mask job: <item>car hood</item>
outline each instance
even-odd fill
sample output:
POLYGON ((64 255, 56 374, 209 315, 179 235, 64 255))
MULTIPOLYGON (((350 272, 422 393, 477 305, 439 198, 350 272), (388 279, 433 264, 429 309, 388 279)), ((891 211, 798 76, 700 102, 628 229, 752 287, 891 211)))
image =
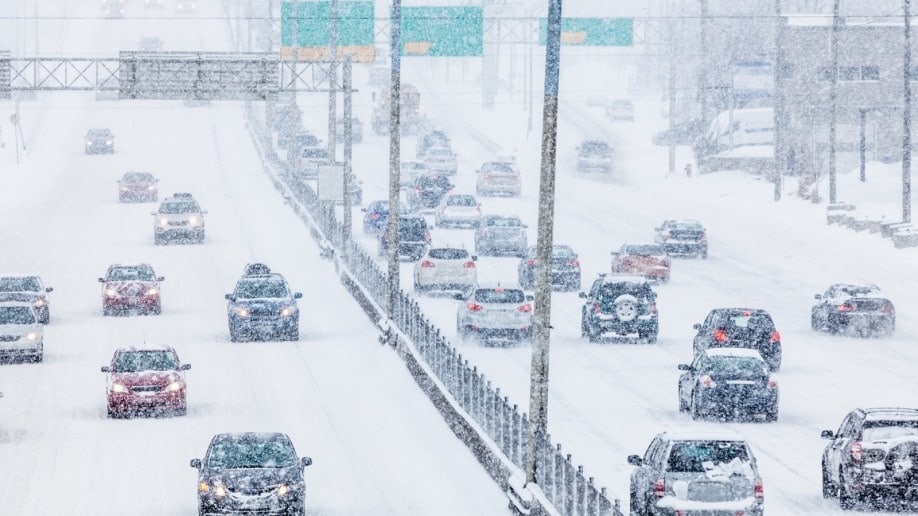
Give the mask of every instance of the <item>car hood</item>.
POLYGON ((0 302, 10 301, 23 302, 32 302, 45 297, 42 295, 37 293, 19 292, 0 292, 0 302))
POLYGON ((182 375, 176 371, 141 371, 137 372, 110 373, 112 381, 116 381, 128 387, 147 386, 165 386, 177 380, 183 380, 182 375))
POLYGON ((105 283, 105 290, 113 289, 120 295, 142 295, 150 289, 158 286, 157 282, 137 281, 110 281, 105 283))
POLYGON ((281 483, 288 483, 301 482, 303 478, 302 470, 298 467, 274 468, 253 467, 249 468, 222 468, 206 470, 206 474, 214 481, 219 480, 228 490, 245 495, 255 495, 265 493, 274 489, 281 483))
POLYGON ((24 335, 30 332, 34 332, 42 336, 42 330, 41 325, 36 322, 31 324, 0 324, 0 335, 15 335, 19 336, 24 335))

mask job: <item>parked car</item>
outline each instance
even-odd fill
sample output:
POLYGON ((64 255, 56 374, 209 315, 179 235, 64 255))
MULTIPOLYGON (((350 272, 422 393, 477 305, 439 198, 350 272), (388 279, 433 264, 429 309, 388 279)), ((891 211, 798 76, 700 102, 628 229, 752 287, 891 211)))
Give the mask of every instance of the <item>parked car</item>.
MULTIPOLYGON (((578 256, 568 245, 552 245, 551 274, 552 288, 564 290, 579 290, 581 286, 581 270, 578 256)), ((538 250, 536 246, 529 246, 525 256, 521 258, 518 267, 518 280, 521 287, 527 290, 535 289, 536 277, 536 270, 538 262, 538 250)))
POLYGON ((522 289, 496 286, 476 288, 465 304, 459 305, 457 313, 457 333, 460 338, 476 337, 485 343, 504 343, 511 344, 532 339, 533 329, 532 295, 526 295, 522 289))
POLYGON ((708 241, 705 228, 699 221, 692 219, 670 219, 664 221, 656 230, 655 242, 661 245, 665 253, 671 256, 686 255, 699 256, 705 260, 708 256, 708 241))
POLYGON ((26 302, 32 305, 41 324, 48 324, 50 320, 50 313, 49 302, 46 294, 53 291, 53 287, 45 287, 39 275, 31 274, 2 274, 0 278, 0 302, 26 302))
POLYGON ((918 486, 918 408, 857 408, 846 415, 837 431, 823 430, 820 436, 831 441, 822 453, 822 490, 824 498, 837 498, 842 509, 853 509, 858 503, 871 499, 885 502, 892 498, 900 500, 913 497, 918 486))
POLYGON ((476 193, 479 195, 490 195, 503 194, 518 197, 521 193, 521 176, 519 170, 512 161, 490 161, 485 163, 477 170, 476 187, 476 193))
POLYGON ((814 330, 832 333, 844 333, 865 336, 888 335, 894 332, 896 315, 894 305, 881 291, 877 286, 870 284, 833 284, 822 294, 816 294, 815 299, 819 301, 811 310, 811 325, 814 330))
POLYGON ((450 144, 450 140, 444 131, 436 129, 426 133, 419 138, 416 149, 416 159, 423 160, 429 149, 435 147, 440 147, 451 148, 450 144))
POLYGON ((581 311, 581 335, 591 342, 596 342, 608 336, 635 341, 655 342, 659 331, 658 312, 656 305, 656 294, 644 276, 633 274, 600 274, 588 292, 581 292, 579 296, 585 301, 581 311))
POLYGON ((296 300, 302 297, 301 292, 293 292, 283 275, 273 272, 263 264, 248 264, 245 269, 243 276, 238 279, 233 292, 226 294, 228 326, 231 342, 237 342, 244 339, 280 339, 294 341, 299 340, 299 312, 296 300))
POLYGON ((407 191, 406 195, 409 206, 413 211, 418 211, 434 209, 439 206, 444 196, 448 194, 455 187, 445 175, 427 173, 422 175, 418 176, 407 185, 407 191))
POLYGON ((445 247, 429 247, 423 257, 414 266, 414 289, 418 294, 433 291, 457 291, 461 294, 463 299, 468 296, 477 285, 477 270, 476 266, 477 256, 470 256, 467 250, 461 248, 445 247))
MULTIPOLYGON (((424 255, 431 240, 426 221, 421 215, 399 215, 399 233, 398 254, 400 259, 406 259, 410 261, 417 261, 424 255)), ((388 227, 381 232, 378 241, 378 255, 382 257, 387 255, 389 247, 389 240, 388 227)))
POLYGON ((634 243, 622 245, 618 251, 612 253, 611 271, 615 273, 633 273, 642 274, 651 281, 666 283, 670 281, 671 269, 671 261, 661 245, 656 243, 634 243))
POLYGON ((733 432, 719 431, 715 432, 662 432, 654 437, 643 456, 631 455, 627 458, 628 463, 635 466, 630 479, 630 506, 632 515, 649 516, 676 516, 697 514, 707 516, 762 516, 764 512, 764 486, 751 448, 741 436, 733 432))
MULTIPOLYGON (((363 138, 363 128, 361 120, 356 117, 352 117, 351 122, 351 142, 355 144, 357 143, 361 143, 363 138)), ((344 142, 345 131, 343 118, 339 117, 337 120, 336 139, 340 142, 344 142)))
POLYGON ((605 173, 609 173, 613 171, 612 148, 608 142, 600 140, 585 140, 577 148, 578 155, 577 156, 576 168, 578 172, 589 172, 596 171, 605 173))
POLYGON ((158 181, 150 172, 132 171, 127 171, 118 182, 119 188, 119 202, 155 202, 158 198, 158 189, 157 185, 158 181))
POLYGON ((102 297, 102 312, 104 316, 115 315, 124 315, 132 313, 151 314, 157 315, 161 313, 161 299, 160 284, 165 278, 161 276, 157 277, 151 265, 143 263, 134 265, 114 264, 108 267, 105 276, 97 280, 103 284, 102 297))
POLYGON ((191 365, 182 363, 174 349, 170 346, 161 347, 121 347, 115 350, 109 366, 102 366, 101 371, 108 374, 106 386, 108 417, 143 415, 158 415, 167 414, 182 416, 187 413, 186 390, 184 371, 190 369, 191 365))
POLYGON ((777 420, 779 395, 777 381, 772 378, 768 366, 757 350, 740 348, 708 348, 696 356, 691 364, 679 364, 678 368, 683 371, 678 380, 679 411, 690 411, 694 420, 711 415, 752 417, 763 414, 765 421, 772 422, 777 420))
POLYGON ((487 215, 482 217, 475 232, 475 251, 480 255, 496 256, 506 254, 521 257, 525 254, 528 244, 528 240, 526 231, 528 227, 516 216, 487 215))
POLYGON ((197 12, 197 5, 195 1, 183 0, 179 0, 176 4, 176 12, 179 14, 193 14, 197 12))
POLYGON ((754 349, 759 352, 772 371, 778 371, 781 365, 782 353, 781 338, 769 313, 762 309, 748 308, 717 308, 710 311, 704 322, 693 326, 698 331, 693 342, 694 355, 698 355, 708 348, 719 347, 733 347, 754 349))
POLYGON ((96 154, 105 153, 110 154, 114 153, 114 136, 110 129, 106 128, 93 128, 88 130, 84 138, 85 150, 85 154, 96 154))
POLYGON ((675 123, 671 129, 667 129, 655 134, 652 139, 653 144, 663 146, 671 144, 676 145, 693 145, 704 131, 705 127, 700 119, 693 119, 675 123))
POLYGON ((430 172, 451 175, 455 175, 458 169, 457 162, 457 158, 454 152, 448 147, 434 147, 427 150, 423 157, 423 161, 426 167, 430 172))
POLYGON ((183 242, 203 243, 205 238, 205 224, 204 215, 208 212, 202 209, 191 193, 176 193, 162 200, 157 211, 151 213, 154 217, 154 244, 159 245, 168 243, 183 242))
POLYGON ((623 120, 626 121, 634 121, 634 105, 632 101, 627 99, 616 99, 611 101, 606 105, 605 112, 608 119, 615 121, 623 120))
MULTIPOLYGON (((374 200, 361 210, 364 214, 363 223, 363 230, 365 234, 372 235, 379 235, 386 227, 388 223, 389 204, 389 200, 374 200)), ((403 204, 400 204, 399 209, 399 214, 409 214, 409 208, 403 204)))
POLYGON ((43 361, 43 327, 32 303, 16 301, 2 301, 0 305, 0 358, 26 360, 37 363, 43 361))
POLYGON ((294 176, 301 179, 317 179, 319 166, 329 163, 328 152, 326 148, 314 146, 304 146, 298 151, 299 157, 296 162, 296 167, 294 171, 294 176))
POLYGON ((286 434, 273 432, 269 433, 244 432, 216 434, 211 440, 203 459, 191 459, 190 466, 198 471, 197 487, 199 516, 214 514, 236 514, 241 513, 306 515, 306 484, 303 469, 313 463, 310 457, 298 457, 290 438, 286 434))
POLYGON ((481 219, 481 204, 474 196, 465 194, 447 194, 441 201, 435 212, 435 223, 437 227, 455 226, 477 227, 481 219))

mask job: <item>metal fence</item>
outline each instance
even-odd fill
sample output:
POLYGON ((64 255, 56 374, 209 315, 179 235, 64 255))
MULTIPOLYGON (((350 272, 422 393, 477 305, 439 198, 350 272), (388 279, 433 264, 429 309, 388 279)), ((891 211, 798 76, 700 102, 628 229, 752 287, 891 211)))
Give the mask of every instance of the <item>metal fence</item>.
MULTIPOLYGON (((286 164, 273 151, 270 132, 264 130, 258 133, 265 136, 262 146, 267 159, 272 163, 278 177, 306 210, 328 244, 333 247, 339 259, 373 301, 386 313, 391 313, 391 321, 405 337, 411 341, 430 369, 456 402, 478 425, 509 460, 524 471, 528 462, 528 417, 473 365, 456 350, 426 316, 417 301, 405 291, 398 289, 391 312, 387 305, 387 278, 377 261, 352 240, 342 238, 341 223, 337 220, 334 205, 319 200, 312 186, 298 181, 287 172, 286 164)), ((537 446, 537 484, 557 511, 565 515, 603 516, 620 513, 620 500, 610 501, 605 487, 597 488, 592 477, 585 477, 582 465, 575 466, 570 455, 563 452, 561 444, 552 442, 549 435, 537 446)), ((263 124, 249 109, 249 122, 263 128, 263 124)))

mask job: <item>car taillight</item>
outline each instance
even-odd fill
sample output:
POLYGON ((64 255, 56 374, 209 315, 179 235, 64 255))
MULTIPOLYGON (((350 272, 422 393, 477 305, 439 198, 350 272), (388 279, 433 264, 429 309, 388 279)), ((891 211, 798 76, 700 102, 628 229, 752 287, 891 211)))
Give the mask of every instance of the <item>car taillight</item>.
POLYGON ((775 380, 771 379, 770 379, 769 380, 767 383, 767 387, 770 389, 776 389, 778 386, 777 382, 775 380))
POLYGON ((525 304, 518 307, 517 306, 517 310, 524 313, 528 313, 531 312, 532 308, 531 304, 525 304))
POLYGON ((721 328, 720 328, 716 330, 715 329, 714 336, 715 341, 720 342, 724 342, 728 340, 728 337, 725 330, 721 328))
POLYGON ((480 311, 484 308, 480 305, 475 303, 468 303, 466 308, 470 311, 480 311))
POLYGON ((414 191, 415 194, 418 195, 422 192, 421 191, 420 188, 415 188, 414 191))
POLYGON ((425 242, 430 243, 431 239, 430 234, 429 232, 425 232, 424 238, 425 242))
POLYGON ((705 375, 699 379, 699 382, 703 388, 711 388, 716 387, 716 383, 709 375, 705 375))
POLYGON ((665 481, 662 477, 655 482, 654 487, 654 493, 657 498, 661 498, 665 496, 665 481))
POLYGON ((895 311, 894 306, 890 303, 886 303, 881 307, 881 311, 885 312, 894 313, 895 311))
POLYGON ((536 264, 536 260, 534 259, 528 259, 526 263, 530 266, 534 266, 536 264))
POLYGON ((476 211, 480 213, 481 209, 480 211, 480 206, 476 206, 476 211))
POLYGON ((781 338, 780 334, 776 329, 772 334, 770 338, 770 343, 774 344, 780 342, 781 338))
POLYGON ((669 231, 662 235, 663 240, 668 240, 668 239, 672 238, 672 233, 669 231))
POLYGON ((658 313, 656 303, 654 302, 653 301, 650 305, 650 313, 652 314, 656 314, 658 313))
POLYGON ((852 304, 848 303, 845 303, 838 306, 838 311, 841 312, 849 312, 854 311, 856 310, 856 306, 852 304))
POLYGON ((850 450, 850 454, 853 461, 860 462, 863 458, 863 452, 862 445, 860 441, 856 441, 852 443, 850 450))
POLYGON ((378 213, 372 213, 368 214, 368 216, 369 219, 374 220, 378 219, 382 216, 378 213))
POLYGON ((599 314, 601 311, 600 303, 598 302, 594 302, 593 305, 593 311, 595 314, 599 314))
POLYGON ((568 265, 575 267, 579 267, 580 265, 580 264, 579 260, 575 259, 571 259, 573 260, 568 261, 568 265))
POLYGON ((420 267, 427 268, 433 267, 436 266, 432 262, 428 260, 424 260, 420 265, 422 266, 420 267))
MULTIPOLYGON (((756 480, 754 487, 754 497, 758 500, 764 500, 764 488, 763 484, 761 480, 756 480)), ((738 510, 738 514, 742 513, 738 510)))
POLYGON ((474 261, 467 261, 469 262, 465 262, 463 266, 466 268, 475 268, 476 266, 474 261))

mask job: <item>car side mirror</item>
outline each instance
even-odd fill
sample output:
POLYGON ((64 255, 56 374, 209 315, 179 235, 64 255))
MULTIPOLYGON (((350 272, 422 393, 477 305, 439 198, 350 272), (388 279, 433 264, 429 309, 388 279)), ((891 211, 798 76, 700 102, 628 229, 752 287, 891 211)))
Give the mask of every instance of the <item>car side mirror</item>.
POLYGON ((164 276, 160 276, 156 278, 157 281, 161 281, 160 282, 165 280, 165 277, 164 276))
POLYGON ((111 370, 109 366, 102 366, 101 368, 101 372, 106 373, 111 372, 111 370))
POLYGON ((190 466, 193 468, 200 469, 202 465, 201 460, 196 458, 197 459, 191 459, 190 462, 190 466))
POLYGON ((821 433, 821 437, 825 439, 834 439, 834 434, 832 430, 823 430, 821 433))
POLYGON ((53 291, 54 290, 53 287, 48 287, 44 290, 49 293, 53 291))
POLYGON ((688 371, 692 370, 691 366, 688 364, 678 364, 677 368, 680 370, 683 370, 688 371))
POLYGON ((293 294, 293 296, 295 299, 299 299, 303 297, 302 293, 298 292, 297 292, 293 294))
POLYGON ((696 323, 694 324, 693 325, 693 329, 699 330, 701 329, 701 325, 700 323, 696 323))
POLYGON ((453 295, 454 299, 462 301, 466 299, 466 293, 462 292, 458 292, 453 295))
POLYGON ((820 300, 822 299, 822 295, 820 294, 816 294, 813 299, 820 300))
POLYGON ((471 257, 472 261, 476 261, 478 260, 478 256, 476 255, 472 255, 471 257))
POLYGON ((627 458, 627 462, 632 465, 636 466, 640 466, 644 463, 643 462, 640 456, 636 455, 629 455, 627 458))
POLYGON ((183 364, 180 369, 181 370, 187 370, 191 369, 191 364, 183 364))
POLYGON ((525 298, 526 301, 534 301, 534 296, 532 295, 526 295, 525 298))
POLYGON ((225 296, 224 296, 226 300, 234 301, 234 297, 233 294, 225 294, 225 296))
POLYGON ((150 215, 156 216, 157 214, 157 212, 153 211, 155 212, 150 212, 150 215))
POLYGON ((301 465, 304 467, 310 466, 312 464, 312 460, 311 457, 301 457, 301 465))
POLYGON ((580 292, 578 295, 579 298, 585 299, 587 298, 587 294, 584 292, 580 292))
POLYGON ((98 282, 103 283, 105 283, 105 279, 100 277, 99 279, 98 277, 98 282))

